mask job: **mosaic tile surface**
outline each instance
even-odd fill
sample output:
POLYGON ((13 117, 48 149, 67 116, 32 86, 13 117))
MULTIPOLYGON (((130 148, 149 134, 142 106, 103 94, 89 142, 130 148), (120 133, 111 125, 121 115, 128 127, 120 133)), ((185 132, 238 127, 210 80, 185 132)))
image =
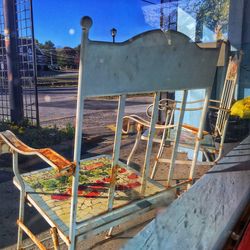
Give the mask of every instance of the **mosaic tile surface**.
MULTIPOLYGON (((78 194, 78 204, 77 221, 85 220, 105 212, 107 211, 108 192, 110 180, 111 166, 111 160, 106 157, 97 158, 83 161, 82 160, 80 172, 78 194)), ((51 169, 47 169, 23 175, 25 183, 31 187, 35 194, 39 196, 56 215, 67 225, 69 225, 71 194, 71 189, 72 177, 58 176, 55 170, 51 169)), ((118 168, 117 182, 115 194, 114 207, 115 208, 125 205, 134 200, 139 198, 139 193, 141 186, 141 177, 132 169, 128 167, 123 163, 119 163, 118 168)), ((164 189, 152 183, 148 182, 146 190, 146 196, 150 196, 164 189)))

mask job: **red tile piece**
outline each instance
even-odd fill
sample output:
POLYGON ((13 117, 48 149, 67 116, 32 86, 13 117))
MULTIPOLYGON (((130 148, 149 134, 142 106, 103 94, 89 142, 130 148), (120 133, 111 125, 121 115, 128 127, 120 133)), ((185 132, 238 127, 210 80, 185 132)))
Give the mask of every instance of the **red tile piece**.
POLYGON ((70 198, 70 196, 66 194, 53 194, 55 195, 51 195, 51 199, 56 200, 66 200, 70 198))
POLYGON ((95 163, 88 165, 83 168, 86 170, 92 170, 97 168, 105 166, 104 165, 104 163, 100 162, 96 162, 98 163, 95 163))
POLYGON ((129 179, 137 179, 138 177, 139 176, 134 173, 133 173, 129 175, 128 178, 129 179))

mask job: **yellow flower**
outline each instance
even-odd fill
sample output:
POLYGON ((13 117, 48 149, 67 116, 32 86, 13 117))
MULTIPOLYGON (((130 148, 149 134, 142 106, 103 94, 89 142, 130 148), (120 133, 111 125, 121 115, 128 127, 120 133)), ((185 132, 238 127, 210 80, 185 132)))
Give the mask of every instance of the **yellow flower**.
POLYGON ((247 97, 234 103, 231 109, 231 115, 235 116, 239 116, 241 118, 246 119, 250 119, 250 96, 248 97, 247 97))

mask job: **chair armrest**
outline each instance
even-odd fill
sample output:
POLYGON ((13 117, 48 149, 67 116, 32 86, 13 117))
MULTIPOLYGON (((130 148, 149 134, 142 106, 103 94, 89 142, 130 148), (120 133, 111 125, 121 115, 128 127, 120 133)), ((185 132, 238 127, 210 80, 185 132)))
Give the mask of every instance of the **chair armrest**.
MULTIPOLYGON (((169 110, 173 111, 174 110, 181 111, 181 107, 180 109, 177 105, 183 103, 180 101, 169 99, 165 98, 167 99, 161 99, 159 103, 159 110, 169 110)), ((193 107, 187 108, 186 106, 185 111, 195 111, 202 110, 203 108, 203 106, 199 106, 201 107, 197 107, 191 108, 193 107)), ((186 105, 190 105, 198 103, 200 103, 204 102, 204 99, 200 99, 198 100, 186 102, 186 105)), ((153 106, 153 104, 151 104, 147 107, 146 112, 146 114, 150 119, 151 115, 150 110, 153 106)))
MULTIPOLYGON (((216 104, 220 104, 222 102, 219 100, 210 99, 209 102, 214 103, 215 103, 215 105, 209 105, 208 108, 230 112, 230 109, 226 109, 221 107, 215 106, 216 104)), ((203 108, 203 106, 199 107, 189 108, 185 108, 185 111, 193 111, 202 110, 203 108)), ((187 106, 189 104, 194 104, 204 102, 204 99, 200 99, 198 100, 186 102, 187 106)), ((182 101, 177 101, 169 99, 163 99, 159 102, 166 102, 164 103, 171 101, 172 103, 175 102, 176 104, 180 104, 181 102, 182 101)), ((176 110, 180 111, 181 109, 179 107, 175 107, 175 111, 176 110)))
POLYGON ((40 158, 44 160, 50 165, 56 169, 60 174, 65 175, 71 175, 74 173, 76 165, 74 162, 71 162, 69 161, 61 155, 56 152, 50 148, 46 148, 42 149, 38 149, 37 154, 40 158))
POLYGON ((210 99, 209 102, 221 103, 220 102, 222 101, 218 100, 210 99))
MULTIPOLYGON (((176 103, 181 104, 182 102, 183 101, 179 101, 171 99, 161 99, 159 103, 162 104, 171 102, 169 103, 176 103)), ((191 104, 204 102, 204 99, 198 99, 198 100, 186 102, 186 104, 191 104)))
MULTIPOLYGON (((177 101, 176 101, 172 99, 162 99, 160 101, 159 100, 158 109, 163 111, 164 109, 167 113, 169 111, 171 112, 176 109, 177 102, 178 103, 182 103, 177 101)), ((146 112, 147 117, 151 118, 150 108, 151 110, 153 106, 153 104, 151 104, 147 107, 146 112)))
POLYGON ((18 154, 27 155, 36 155, 58 171, 60 174, 65 175, 69 175, 73 174, 75 169, 75 165, 74 163, 69 161, 59 154, 57 153, 53 150, 49 148, 37 149, 32 148, 28 146, 16 137, 12 132, 7 130, 8 131, 0 132, 0 138, 8 145, 10 149, 9 151, 14 151, 20 153, 18 154))
POLYGON ((227 112, 230 112, 230 108, 221 107, 221 101, 219 100, 215 100, 212 99, 208 100, 212 103, 215 103, 212 105, 207 106, 211 109, 220 110, 227 112), (216 106, 217 105, 219 106, 216 106))
POLYGON ((0 136, 0 155, 5 153, 9 153, 10 152, 10 148, 4 141, 0 136))
MULTIPOLYGON (((187 124, 183 124, 182 127, 183 129, 192 133, 196 135, 198 133, 199 129, 191 125, 187 124)), ((204 131, 203 132, 203 136, 210 134, 208 133, 210 132, 204 131)))
POLYGON ((224 108, 215 106, 208 106, 208 108, 218 110, 220 110, 230 113, 230 111, 231 109, 224 108))
MULTIPOLYGON (((124 116, 123 119, 124 123, 123 124, 123 133, 128 134, 129 132, 130 124, 132 120, 134 122, 138 124, 137 130, 139 129, 143 129, 144 127, 149 128, 150 128, 150 122, 144 119, 139 116, 135 115, 131 115, 127 116, 124 116)), ((156 124, 155 127, 157 129, 162 129, 162 130, 166 128, 173 128, 177 125, 169 125, 165 126, 165 125, 156 124)))

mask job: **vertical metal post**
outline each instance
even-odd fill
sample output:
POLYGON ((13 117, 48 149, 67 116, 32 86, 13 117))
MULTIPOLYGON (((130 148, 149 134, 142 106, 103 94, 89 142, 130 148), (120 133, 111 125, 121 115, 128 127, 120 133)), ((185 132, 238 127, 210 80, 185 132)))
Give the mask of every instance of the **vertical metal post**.
POLYGON ((140 192, 142 197, 145 195, 147 182, 149 176, 150 164, 150 159, 152 151, 153 144, 153 140, 155 133, 155 125, 158 118, 158 108, 160 96, 160 94, 161 93, 157 92, 154 94, 153 111, 150 124, 149 132, 149 136, 146 150, 144 163, 142 171, 142 184, 140 192))
POLYGON ((37 63, 36 50, 36 46, 34 37, 34 31, 33 14, 33 0, 30 0, 30 5, 31 23, 32 40, 33 52, 33 59, 34 75, 34 79, 35 93, 35 97, 36 115, 36 125, 39 126, 40 124, 39 114, 38 97, 37 80, 37 63))
MULTIPOLYGON (((164 22, 164 11, 163 4, 165 3, 169 3, 169 4, 173 1, 171 0, 161 0, 160 3, 161 4, 160 9, 160 29, 163 31, 169 30, 171 28, 171 24, 172 24, 170 15, 169 13, 168 20, 168 27, 166 28, 164 28, 165 23, 164 22)), ((160 95, 160 100, 163 99, 173 99, 173 101, 175 97, 174 93, 166 92, 161 92, 160 95)), ((161 124, 162 123, 164 122, 166 118, 164 112, 160 110, 158 112, 158 120, 161 124)), ((178 4, 178 0, 177 0, 176 11, 175 10, 176 18, 176 25, 174 29, 171 30, 177 30, 177 18, 178 10, 177 12, 178 4)))
POLYGON ((11 121, 18 123, 22 122, 24 118, 23 105, 22 89, 21 84, 18 67, 19 61, 19 57, 17 47, 18 49, 18 34, 17 29, 16 6, 15 8, 16 0, 9 1, 11 0, 3 0, 4 23, 5 29, 4 28, 5 38, 5 43, 7 63, 8 75, 8 85, 9 95, 10 107, 11 121))
MULTIPOLYGON (((108 196, 108 211, 111 211, 113 208, 113 204, 115 196, 115 191, 117 175, 117 164, 119 159, 121 143, 122 136, 122 132, 123 118, 125 109, 126 95, 121 95, 120 97, 119 95, 118 111, 116 123, 116 128, 114 144, 112 159, 111 176, 111 181, 108 196)), ((112 235, 113 227, 111 227, 108 232, 106 236, 106 238, 110 238, 112 235)))
POLYGON ((113 152, 112 159, 111 175, 111 179, 109 191, 108 196, 108 210, 111 211, 113 207, 114 196, 115 194, 115 189, 117 172, 117 168, 118 160, 119 160, 122 132, 123 119, 125 107, 126 95, 120 95, 119 98, 118 111, 116 123, 116 131, 115 135, 113 152))
POLYGON ((92 25, 92 19, 88 17, 84 17, 81 21, 82 30, 81 47, 80 63, 78 81, 78 94, 77 98, 76 121, 76 127, 74 149, 74 161, 76 165, 75 172, 73 176, 72 187, 72 193, 71 202, 69 231, 70 245, 68 248, 70 250, 76 249, 76 226, 77 210, 78 194, 78 190, 80 163, 81 152, 82 136, 83 117, 84 101, 84 74, 85 66, 84 68, 85 60, 85 54, 87 49, 88 43, 88 38, 89 30, 92 25))
POLYGON ((184 90, 182 101, 180 109, 180 113, 178 122, 177 126, 177 130, 176 133, 172 151, 171 160, 169 168, 167 183, 167 187, 170 187, 170 183, 172 179, 175 165, 175 161, 177 156, 177 152, 179 144, 181 132, 182 124, 183 124, 184 114, 186 106, 187 98, 188 94, 188 90, 184 90))
MULTIPOLYGON (((206 120, 207 111, 208 109, 209 100, 211 93, 211 88, 207 88, 209 89, 206 89, 205 96, 202 113, 201 116, 198 133, 196 139, 192 162, 190 170, 189 179, 190 180, 194 181, 195 171, 195 169, 197 161, 201 141, 203 137, 203 132, 206 120)), ((189 182, 188 187, 189 188, 190 188, 192 183, 190 184, 189 182)))
MULTIPOLYGON (((18 165, 18 154, 17 152, 13 152, 13 160, 12 158, 13 164, 13 171, 16 179, 20 187, 20 192, 19 211, 19 221, 24 222, 24 216, 25 190, 25 185, 19 172, 18 165)), ((21 249, 22 247, 23 231, 19 224, 18 225, 18 230, 17 249, 21 249)))
POLYGON ((50 50, 50 64, 52 67, 53 63, 52 52, 50 50))
MULTIPOLYGON (((162 0, 160 2, 160 28, 163 32, 164 30, 164 15, 162 3, 163 5, 164 1, 162 0)), ((164 113, 160 110, 158 110, 158 122, 163 122, 165 118, 162 113, 164 113)), ((167 98, 167 92, 163 92, 163 94, 161 91, 160 96, 160 100, 164 98, 167 98)))
POLYGON ((111 29, 112 42, 115 43, 115 39, 117 32, 118 31, 114 28, 111 29))
POLYGON ((165 2, 162 0, 160 2, 160 29, 163 30, 164 28, 164 17, 163 6, 161 5, 165 2))

